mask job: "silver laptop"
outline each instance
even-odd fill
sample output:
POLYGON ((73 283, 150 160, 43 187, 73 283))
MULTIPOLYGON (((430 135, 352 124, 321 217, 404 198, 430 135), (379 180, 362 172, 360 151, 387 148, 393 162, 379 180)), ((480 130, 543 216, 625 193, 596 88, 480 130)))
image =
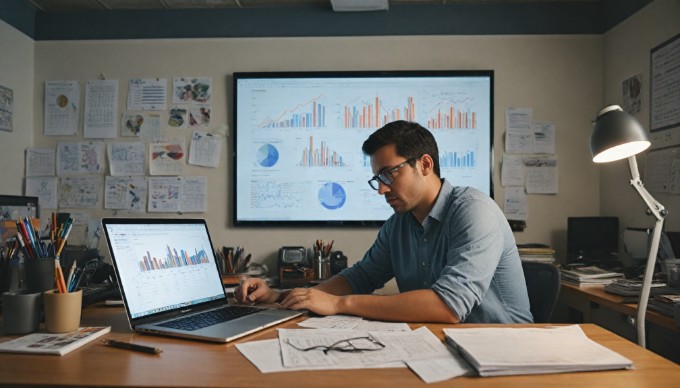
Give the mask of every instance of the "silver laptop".
POLYGON ((190 219, 105 218, 102 221, 130 326, 134 331, 218 342, 227 342, 300 315, 297 311, 249 306, 229 305, 205 220, 190 219))

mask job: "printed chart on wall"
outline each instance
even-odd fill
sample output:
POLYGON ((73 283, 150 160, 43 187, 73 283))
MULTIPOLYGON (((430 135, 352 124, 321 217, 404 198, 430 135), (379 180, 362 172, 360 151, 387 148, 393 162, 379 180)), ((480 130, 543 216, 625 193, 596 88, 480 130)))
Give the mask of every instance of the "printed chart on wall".
POLYGON ((650 56, 650 130, 652 134, 652 148, 662 148, 680 145, 680 64, 680 33, 651 49, 650 56))
POLYGON ((256 79, 242 79, 238 80, 237 147, 239 154, 236 186, 248 190, 247 195, 239 195, 236 212, 241 220, 289 220, 292 214, 298 220, 385 220, 394 212, 366 182, 373 176, 369 158, 362 153, 361 146, 369 135, 387 123, 397 120, 416 121, 431 130, 438 142, 442 175, 457 185, 475 186, 488 194, 490 165, 487 148, 490 141, 490 108, 489 81, 476 78, 445 79, 373 78, 270 79, 266 82, 256 79))

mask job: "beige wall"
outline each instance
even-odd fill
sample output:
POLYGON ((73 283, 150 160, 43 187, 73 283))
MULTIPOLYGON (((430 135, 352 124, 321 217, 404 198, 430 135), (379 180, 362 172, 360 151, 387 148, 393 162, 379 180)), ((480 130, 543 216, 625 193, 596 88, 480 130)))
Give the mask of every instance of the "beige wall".
MULTIPOLYGON (((650 49, 680 33, 680 0, 656 0, 628 19, 604 35, 604 65, 606 69, 604 79, 604 98, 603 105, 612 104, 622 104, 622 81, 630 76, 641 73, 643 82, 642 110, 635 116, 645 128, 649 128, 649 111, 650 49)), ((628 183, 631 177, 626 160, 600 166, 600 184, 601 190, 600 203, 602 215, 617 215, 620 219, 621 227, 652 227, 655 219, 645 214, 646 207, 635 191, 628 183)), ((680 231, 680 195, 654 194, 652 195, 670 211, 666 219, 666 230, 680 231)), ((643 181, 645 177, 645 155, 638 156, 638 162, 643 181)), ((669 131, 680 131, 679 127, 669 131)))
POLYGON ((11 195, 19 195, 23 194, 24 156, 24 150, 32 144, 34 123, 33 116, 33 109, 34 101, 33 94, 34 44, 33 40, 4 22, 0 20, 0 85, 13 90, 13 133, 0 131, 0 194, 11 195))
MULTIPOLYGON (((547 196, 529 195, 530 211, 527 231, 516 234, 518 242, 540 242, 553 245, 564 256, 566 233, 566 218, 570 215, 597 215, 599 211, 598 173, 588 158, 587 142, 592 114, 601 104, 602 64, 601 58, 602 36, 422 36, 416 37, 294 38, 262 39, 258 38, 216 39, 36 42, 36 57, 33 112, 35 119, 35 146, 55 147, 57 141, 77 140, 77 137, 46 137, 42 135, 44 81, 58 79, 79 80, 82 84, 103 74, 106 78, 119 80, 121 110, 125 105, 128 78, 208 76, 213 78, 213 123, 231 123, 231 74, 237 71, 318 70, 495 69, 495 185, 497 202, 502 203, 503 190, 500 186, 499 163, 503 145, 506 107, 533 107, 535 119, 554 122, 557 130, 557 151, 559 163, 559 194, 547 196)), ((236 228, 230 226, 232 182, 231 169, 231 139, 227 140, 226 153, 217 169, 186 166, 185 175, 207 175, 210 212, 196 215, 208 219, 215 245, 244 245, 256 260, 274 267, 276 250, 283 245, 309 245, 317 238, 335 241, 335 246, 347 254, 351 262, 358 261, 374 239, 377 229, 315 228, 236 228)), ((113 214, 102 207, 91 212, 96 217, 113 214)))

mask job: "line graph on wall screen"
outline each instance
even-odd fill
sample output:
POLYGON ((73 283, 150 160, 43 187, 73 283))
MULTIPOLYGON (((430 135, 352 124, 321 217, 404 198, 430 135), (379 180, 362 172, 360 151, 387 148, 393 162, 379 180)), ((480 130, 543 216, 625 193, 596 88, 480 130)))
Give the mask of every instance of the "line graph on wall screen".
POLYGON ((326 105, 322 102, 325 100, 323 94, 309 100, 285 109, 281 112, 273 117, 269 116, 262 120, 257 126, 259 128, 322 128, 326 126, 326 105))

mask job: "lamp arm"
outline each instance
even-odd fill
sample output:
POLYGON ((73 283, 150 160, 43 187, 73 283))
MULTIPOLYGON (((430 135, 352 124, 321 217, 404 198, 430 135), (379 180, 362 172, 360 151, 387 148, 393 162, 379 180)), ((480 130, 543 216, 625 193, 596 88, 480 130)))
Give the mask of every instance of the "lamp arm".
POLYGON ((638 344, 644 348, 646 347, 645 319, 651 286, 660 241, 660 237, 665 217, 668 211, 657 201, 653 197, 646 189, 640 178, 635 155, 628 158, 632 178, 630 181, 631 186, 635 189, 648 207, 648 212, 655 216, 656 220, 654 228, 644 275, 637 309, 636 320, 638 344))
POLYGON ((630 168, 630 174, 632 177, 630 184, 638 193, 647 206, 647 210, 658 220, 664 219, 669 212, 648 192, 640 177, 640 173, 637 166, 637 161, 634 156, 628 157, 628 165, 630 168))

